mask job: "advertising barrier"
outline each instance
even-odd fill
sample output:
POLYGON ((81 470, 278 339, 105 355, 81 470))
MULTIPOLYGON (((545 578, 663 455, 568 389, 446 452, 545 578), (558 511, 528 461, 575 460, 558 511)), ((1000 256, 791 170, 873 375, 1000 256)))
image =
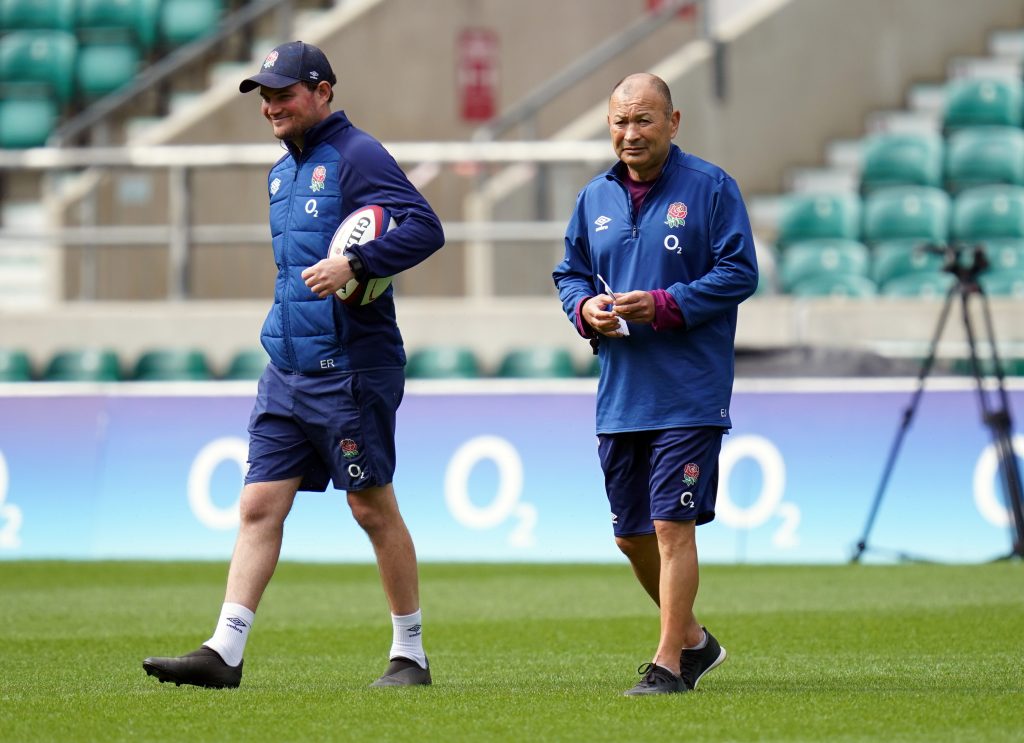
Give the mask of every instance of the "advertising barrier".
MULTIPOLYGON (((247 456, 247 425, 256 383, 11 384, 0 386, 0 559, 229 559, 238 522, 238 498, 247 456)), ((614 561, 623 559, 614 545, 594 434, 595 380, 544 382, 482 380, 469 382, 410 382, 399 414, 396 492, 422 561, 614 561)), ((717 520, 697 530, 703 562, 841 562, 849 559, 862 531, 890 448, 916 384, 914 380, 738 380, 731 411, 735 427, 722 444, 717 520)), ((871 544, 940 561, 979 561, 1010 552, 1010 522, 988 429, 982 424, 976 389, 970 379, 930 379, 897 461, 871 535, 871 544)), ((299 493, 285 528, 283 559, 317 561, 371 561, 370 543, 349 515, 344 493, 330 489, 325 493, 299 493)), ((1024 408, 1024 389, 1009 388, 1012 412, 1024 408)), ((1024 435, 1013 437, 1018 457, 1024 455, 1024 435)))

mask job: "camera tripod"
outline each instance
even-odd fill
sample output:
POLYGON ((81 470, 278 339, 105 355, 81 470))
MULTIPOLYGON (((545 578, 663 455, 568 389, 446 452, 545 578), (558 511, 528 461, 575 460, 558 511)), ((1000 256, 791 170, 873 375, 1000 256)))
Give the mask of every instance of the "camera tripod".
MULTIPOLYGON (((903 417, 887 459, 864 530, 851 561, 857 563, 868 548, 868 539, 904 438, 923 395, 926 379, 934 364, 938 344, 955 298, 959 296, 964 327, 970 355, 970 365, 977 389, 982 421, 990 430, 997 458, 1005 499, 1013 520, 1012 550, 1005 558, 1024 558, 1024 500, 1020 470, 1012 441, 1012 423, 1004 381, 1004 370, 998 352, 987 297, 978 281, 978 275, 989 266, 983 247, 973 247, 970 265, 965 265, 961 259, 962 246, 951 245, 943 248, 929 246, 924 249, 944 255, 943 270, 952 274, 956 280, 948 291, 925 359, 922 363, 917 379, 917 386, 903 417), (977 295, 980 300, 996 383, 994 401, 986 390, 983 379, 984 374, 978 357, 975 334, 968 306, 971 295, 977 295)), ((900 559, 910 559, 905 553, 896 553, 900 559)))

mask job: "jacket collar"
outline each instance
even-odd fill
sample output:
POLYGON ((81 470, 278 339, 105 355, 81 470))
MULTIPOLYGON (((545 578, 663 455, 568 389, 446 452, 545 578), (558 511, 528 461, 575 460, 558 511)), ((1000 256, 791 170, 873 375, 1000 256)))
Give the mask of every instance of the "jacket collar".
POLYGON ((304 147, 301 151, 290 141, 284 143, 294 160, 299 161, 304 153, 308 154, 319 144, 352 125, 343 110, 333 113, 307 130, 304 136, 304 147))

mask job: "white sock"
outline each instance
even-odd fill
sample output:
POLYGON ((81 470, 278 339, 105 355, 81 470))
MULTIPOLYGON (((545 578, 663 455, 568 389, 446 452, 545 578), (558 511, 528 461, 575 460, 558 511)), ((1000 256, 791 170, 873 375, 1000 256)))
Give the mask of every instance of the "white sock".
POLYGON ((237 666, 242 662, 245 645, 254 619, 254 613, 246 607, 240 604, 225 602, 223 606, 213 636, 203 644, 218 653, 228 666, 237 666))
POLYGON ((391 615, 393 626, 393 641, 388 658, 401 657, 416 661, 422 668, 427 668, 427 659, 424 652, 422 642, 422 625, 421 610, 408 615, 391 615))
POLYGON ((706 647, 708 640, 706 630, 702 630, 702 638, 700 642, 696 645, 688 648, 683 648, 686 650, 700 650, 706 647))

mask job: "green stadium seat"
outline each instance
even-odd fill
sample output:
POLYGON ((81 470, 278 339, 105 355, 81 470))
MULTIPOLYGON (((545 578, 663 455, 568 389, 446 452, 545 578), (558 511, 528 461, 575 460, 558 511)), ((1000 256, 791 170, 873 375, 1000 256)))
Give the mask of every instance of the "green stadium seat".
POLYGON ((409 355, 405 374, 410 378, 426 379, 467 378, 476 378, 480 376, 480 367, 477 357, 471 349, 462 347, 437 346, 418 349, 409 355))
POLYGON ((872 251, 872 277, 879 286, 884 286, 887 282, 905 275, 920 273, 936 273, 943 269, 945 259, 943 255, 921 250, 922 242, 917 240, 896 240, 882 242, 875 245, 872 251))
POLYGON ((1024 131, 1014 127, 974 127, 963 129, 951 134, 946 151, 946 188, 954 193, 976 186, 994 184, 1013 184, 1024 185, 1024 131))
POLYGON ((992 239, 981 241, 980 244, 983 248, 992 270, 1024 270, 1024 238, 1017 239, 1011 238, 1009 239, 992 239))
POLYGON ((948 238, 949 228, 950 198, 942 189, 920 186, 908 186, 880 189, 867 196, 864 203, 864 241, 870 244, 897 239, 917 239, 934 244, 945 244, 948 238))
POLYGON ((0 0, 0 32, 19 30, 37 30, 49 29, 73 32, 76 7, 76 0, 0 0))
POLYGON ((584 376, 591 377, 599 377, 601 370, 600 357, 597 355, 592 355, 586 365, 584 371, 584 376))
POLYGON ((1018 299, 1024 299, 1024 268, 1017 269, 989 270, 979 275, 978 279, 981 286, 987 295, 994 297, 1012 297, 1018 299))
MULTIPOLYGON (((1024 376, 1024 358, 1016 357, 1007 357, 1000 355, 1000 362, 1005 376, 1024 376)), ((969 358, 956 358, 951 367, 954 373, 970 376, 974 374, 973 366, 969 358)), ((981 355, 978 359, 980 370, 983 377, 991 377, 995 375, 995 364, 990 355, 981 355)))
POLYGON ((937 272, 931 273, 922 272, 903 275, 893 279, 882 285, 880 293, 884 296, 898 298, 906 297, 919 298, 944 298, 955 281, 954 275, 946 272, 937 272))
POLYGON ((812 276, 797 283, 791 287, 789 292, 793 297, 810 298, 833 297, 840 298, 867 298, 874 297, 877 293, 877 286, 868 276, 853 274, 834 273, 812 276))
POLYGON ((30 381, 32 377, 32 367, 27 354, 22 350, 0 348, 0 382, 13 382, 30 381))
POLYGON ((159 20, 159 36, 162 43, 169 47, 179 46, 203 37, 215 31, 220 21, 224 8, 223 0, 163 0, 159 20))
POLYGON ((943 183, 943 157, 944 143, 942 137, 937 134, 893 132, 874 135, 865 140, 863 149, 861 175, 862 190, 866 193, 881 187, 906 185, 941 187, 943 183))
POLYGON ((3 87, 5 100, 10 95, 22 95, 26 97, 52 96, 63 105, 71 100, 75 91, 75 68, 78 50, 77 40, 73 34, 58 30, 48 31, 16 31, 0 37, 0 83, 3 87))
POLYGON ((241 351, 235 354, 231 359, 228 367, 223 376, 225 380, 237 380, 260 379, 270 360, 265 350, 261 348, 254 348, 241 351))
POLYGON ((864 276, 868 275, 869 261, 869 252, 866 246, 858 241, 848 240, 820 240, 818 241, 804 241, 792 244, 783 251, 780 259, 779 274, 783 290, 788 292, 798 283, 811 277, 829 274, 846 274, 864 276))
POLYGON ((42 377, 45 381, 118 381, 122 379, 118 357, 114 351, 106 349, 83 349, 81 350, 69 350, 56 353, 49 361, 42 377))
POLYGON ((212 377, 210 369, 204 354, 197 349, 158 349, 143 353, 135 363, 133 378, 142 381, 175 381, 206 380, 212 377))
POLYGON ((951 80, 947 85, 944 125, 947 131, 970 126, 1009 126, 1020 127, 1022 123, 1022 103, 1024 99, 1021 80, 983 79, 972 79, 951 80))
POLYGON ((120 42, 131 41, 143 51, 148 53, 157 43, 160 6, 160 0, 78 0, 78 13, 76 19, 76 27, 80 36, 88 42, 120 42))
POLYGON ((837 238, 835 239, 859 239, 860 231, 861 200, 857 194, 792 194, 786 198, 779 224, 778 245, 781 249, 786 245, 803 240, 837 238))
POLYGON ((80 47, 76 69, 76 84, 79 95, 85 100, 93 100, 104 96, 122 87, 133 79, 141 65, 142 60, 139 48, 132 41, 103 41, 84 44, 80 47))
POLYGON ((498 370, 498 376, 506 378, 556 378, 575 377, 576 373, 569 352, 562 348, 541 348, 533 348, 515 349, 510 351, 503 357, 498 370))
POLYGON ((7 149, 19 149, 43 146, 55 128, 59 119, 59 112, 57 102, 51 98, 37 97, 22 97, 0 98, 0 147, 7 149))
POLYGON ((952 231, 955 238, 962 241, 982 241, 995 238, 1024 238, 1024 186, 1011 186, 982 186, 961 192, 956 198, 953 205, 952 231))

